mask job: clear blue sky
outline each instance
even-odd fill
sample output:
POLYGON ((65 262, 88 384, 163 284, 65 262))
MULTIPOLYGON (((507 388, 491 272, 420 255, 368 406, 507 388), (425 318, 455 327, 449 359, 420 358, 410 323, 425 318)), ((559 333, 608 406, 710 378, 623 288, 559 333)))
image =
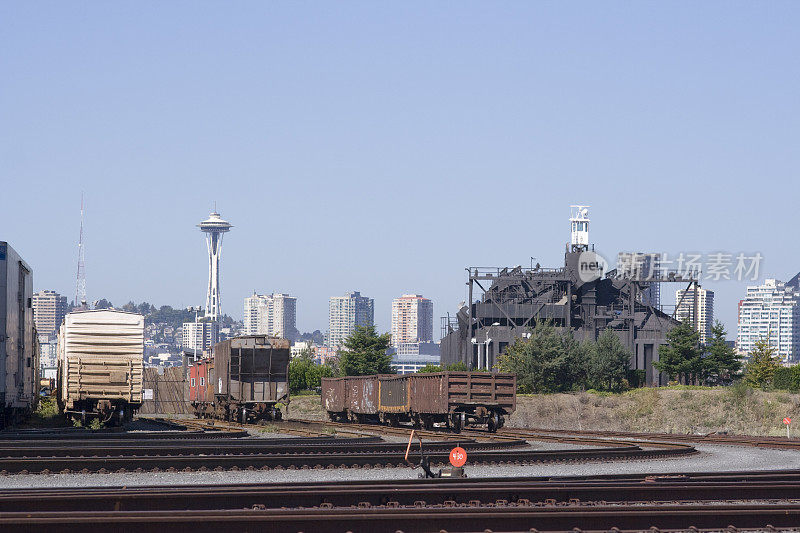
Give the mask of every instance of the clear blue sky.
MULTIPOLYGON (((764 275, 786 280, 800 270, 796 215, 800 122, 800 5, 794 2, 188 2, 5 2, 0 5, 0 240, 8 240, 34 268, 35 285, 74 296, 80 193, 86 193, 86 265, 88 298, 185 306, 204 302, 207 271, 205 243, 195 225, 207 216, 215 199, 220 213, 236 227, 224 238, 222 310, 241 318, 243 298, 254 290, 287 292, 298 297, 298 326, 302 331, 327 328, 327 298, 353 289, 375 298, 377 326, 388 330, 391 298, 413 291, 434 299, 436 317, 455 310, 464 296, 464 266, 528 264, 532 255, 545 266, 562 265, 570 203, 592 204, 592 240, 604 255, 614 257, 618 250, 762 252, 764 275)), ((705 285, 717 291, 717 315, 735 331, 736 306, 747 283, 724 282, 705 285)))

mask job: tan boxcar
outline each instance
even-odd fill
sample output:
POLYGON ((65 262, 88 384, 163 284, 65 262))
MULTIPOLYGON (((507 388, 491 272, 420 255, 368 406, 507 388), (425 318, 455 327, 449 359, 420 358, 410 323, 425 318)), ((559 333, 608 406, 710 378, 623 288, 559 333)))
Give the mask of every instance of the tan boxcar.
POLYGON ((103 422, 128 420, 134 412, 142 403, 143 347, 144 319, 141 314, 105 309, 69 313, 65 318, 59 333, 58 352, 59 403, 63 411, 70 417, 99 416, 103 422))

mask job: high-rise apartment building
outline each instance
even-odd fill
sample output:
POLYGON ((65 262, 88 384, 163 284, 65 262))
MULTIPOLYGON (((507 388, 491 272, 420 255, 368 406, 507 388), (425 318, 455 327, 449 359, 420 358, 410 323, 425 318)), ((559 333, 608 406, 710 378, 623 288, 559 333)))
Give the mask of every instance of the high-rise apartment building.
POLYGON ((751 352, 756 342, 761 339, 766 340, 784 362, 793 363, 800 359, 800 292, 788 285, 774 279, 766 279, 764 285, 748 287, 745 299, 739 303, 736 349, 739 354, 745 355, 751 352))
POLYGON ((368 326, 374 324, 374 300, 362 295, 358 292, 351 292, 344 296, 330 298, 329 309, 329 329, 327 339, 327 346, 334 348, 342 346, 345 339, 351 335, 357 326, 368 326))
POLYGON ((38 336, 40 351, 40 368, 55 368, 57 365, 57 337, 48 335, 40 335, 38 336))
POLYGON ((182 328, 182 346, 185 351, 196 351, 198 357, 202 355, 203 350, 213 347, 219 337, 219 326, 217 321, 207 319, 205 317, 196 322, 184 322, 182 328))
POLYGON ((32 304, 34 320, 38 334, 50 337, 56 334, 67 311, 67 296, 62 296, 53 290, 43 290, 33 294, 32 304))
POLYGON ((701 288, 698 289, 696 285, 693 285, 689 288, 676 290, 676 305, 675 318, 680 321, 689 321, 700 334, 700 343, 706 343, 711 337, 711 331, 714 321, 714 292, 710 290, 701 288))
POLYGON ((392 345, 396 347, 405 343, 433 342, 433 302, 419 295, 413 294, 407 294, 393 300, 392 305, 391 325, 392 345))
POLYGON ((282 337, 293 341, 297 335, 296 322, 296 298, 286 294, 259 295, 255 293, 250 297, 244 299, 244 333, 250 335, 261 334, 282 337))

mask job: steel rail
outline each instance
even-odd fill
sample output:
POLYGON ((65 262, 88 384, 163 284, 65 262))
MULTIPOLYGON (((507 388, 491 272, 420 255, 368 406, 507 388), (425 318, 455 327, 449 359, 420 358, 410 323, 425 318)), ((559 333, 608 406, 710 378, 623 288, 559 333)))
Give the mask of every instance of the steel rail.
MULTIPOLYGON (((340 453, 260 453, 244 453, 236 455, 223 455, 224 449, 212 455, 143 455, 76 457, 12 457, 0 458, 0 474, 22 473, 138 471, 242 469, 353 467, 404 466, 404 450, 353 453, 351 448, 340 453)), ((470 452, 470 464, 519 464, 549 462, 601 460, 623 460, 678 456, 697 452, 693 447, 686 445, 665 446, 647 449, 621 442, 619 447, 577 449, 549 451, 543 450, 516 450, 512 451, 476 450, 470 452)), ((433 465, 445 465, 448 461, 450 442, 442 443, 426 443, 427 456, 433 465)), ((467 446, 498 448, 496 443, 474 443, 467 446)))
POLYGON ((800 492, 800 481, 723 482, 666 483, 620 482, 548 482, 534 481, 483 480, 472 483, 394 483, 350 484, 346 483, 294 484, 270 484, 242 487, 232 486, 108 488, 92 490, 78 489, 63 490, 45 489, 30 491, 0 491, 0 516, 9 512, 33 512, 191 510, 261 508, 265 509, 294 508, 316 508, 446 506, 494 507, 513 506, 554 507, 563 506, 591 506, 617 504, 642 505, 646 503, 727 502, 762 500, 780 500, 800 492))
MULTIPOLYGON (((296 454, 300 450, 306 454, 348 454, 358 452, 373 452, 398 453, 405 449, 402 444, 382 441, 378 436, 371 436, 351 439, 328 439, 324 441, 315 441, 307 438, 295 439, 275 439, 279 441, 262 442, 258 439, 225 440, 211 443, 203 441, 196 442, 190 441, 178 443, 168 442, 138 442, 134 444, 116 443, 104 445, 91 445, 81 442, 74 446, 45 446, 39 443, 31 446, 0 447, 0 467, 4 459, 15 458, 59 457, 116 457, 152 455, 233 455, 254 453, 276 455, 296 454)), ((480 442, 476 442, 471 439, 463 439, 459 444, 466 449, 473 451, 477 450, 505 448, 515 448, 527 446, 524 441, 511 441, 499 444, 480 442)), ((430 442, 425 445, 427 450, 443 452, 449 452, 454 444, 450 442, 430 442)), ((621 446, 617 449, 630 449, 630 446, 621 446)))
POLYGON ((147 532, 162 532, 166 529, 190 529, 194 532, 229 530, 267 530, 275 532, 315 531, 320 532, 401 531, 405 532, 420 531, 573 531, 577 528, 609 530, 613 528, 643 530, 657 528, 762 528, 768 524, 774 527, 793 527, 800 523, 800 501, 780 501, 732 502, 702 502, 626 505, 564 506, 560 507, 510 506, 463 506, 361 507, 342 509, 260 509, 181 511, 111 511, 43 513, 2 513, 0 523, 4 532, 40 529, 50 532, 71 531, 107 531, 110 527, 147 532))

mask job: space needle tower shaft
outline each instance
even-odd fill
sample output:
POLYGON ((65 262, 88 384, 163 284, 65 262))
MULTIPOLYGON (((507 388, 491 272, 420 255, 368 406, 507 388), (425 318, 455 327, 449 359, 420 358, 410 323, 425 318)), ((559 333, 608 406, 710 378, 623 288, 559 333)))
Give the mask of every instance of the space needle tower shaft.
POLYGON ((215 322, 219 319, 221 312, 220 277, 220 262, 222 250, 222 241, 224 233, 228 232, 233 226, 229 223, 221 218, 219 213, 215 211, 210 214, 208 219, 198 224, 199 229, 206 234, 206 239, 209 256, 209 273, 208 288, 205 312, 205 317, 210 319, 215 322))

